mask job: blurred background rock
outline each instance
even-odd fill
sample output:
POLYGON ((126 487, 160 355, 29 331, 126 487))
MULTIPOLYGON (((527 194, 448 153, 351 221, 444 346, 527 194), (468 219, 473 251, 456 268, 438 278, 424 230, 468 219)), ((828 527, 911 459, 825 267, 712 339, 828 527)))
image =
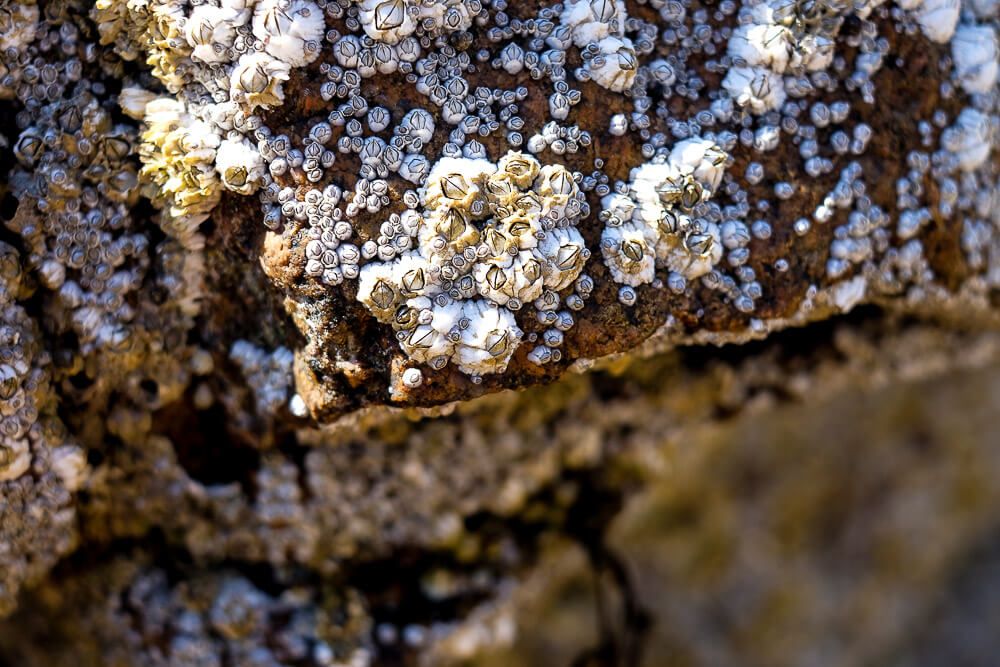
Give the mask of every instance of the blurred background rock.
POLYGON ((666 437, 656 452, 662 458, 647 488, 628 503, 605 536, 606 554, 591 558, 578 546, 561 542, 551 546, 537 571, 509 603, 517 623, 517 638, 509 648, 488 650, 462 664, 490 667, 513 665, 645 665, 650 667, 769 666, 990 666, 1000 662, 1000 501, 1000 364, 987 365, 869 390, 849 383, 819 402, 788 404, 666 437))

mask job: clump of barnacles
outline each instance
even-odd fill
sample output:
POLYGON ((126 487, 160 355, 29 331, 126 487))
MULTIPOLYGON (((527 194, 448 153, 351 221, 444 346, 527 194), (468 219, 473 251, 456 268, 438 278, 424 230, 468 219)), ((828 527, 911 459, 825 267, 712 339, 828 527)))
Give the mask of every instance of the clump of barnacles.
POLYGON ((496 164, 484 159, 444 158, 432 167, 422 191, 423 214, 408 211, 401 222, 416 246, 388 262, 367 264, 360 272, 358 298, 381 321, 392 325, 402 348, 412 360, 440 369, 450 361, 472 376, 503 371, 520 343, 523 335, 513 316, 524 307, 544 313, 560 300, 557 293, 568 288, 579 278, 590 253, 575 225, 589 209, 571 174, 562 165, 541 165, 534 157, 511 151, 496 164))

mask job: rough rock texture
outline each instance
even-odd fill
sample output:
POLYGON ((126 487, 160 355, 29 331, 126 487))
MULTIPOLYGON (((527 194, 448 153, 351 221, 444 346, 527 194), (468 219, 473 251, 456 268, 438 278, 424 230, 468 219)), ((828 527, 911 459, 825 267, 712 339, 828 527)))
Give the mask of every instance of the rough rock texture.
POLYGON ((616 665, 633 649, 643 665, 738 665, 989 664, 996 651, 995 617, 990 602, 996 559, 995 538, 1000 520, 993 477, 998 466, 996 412, 997 368, 995 363, 929 380, 912 380, 871 391, 853 387, 811 405, 784 405, 774 413, 749 414, 665 440, 657 451, 664 463, 648 490, 633 499, 605 536, 610 565, 569 544, 554 548, 501 615, 520 620, 517 643, 506 652, 483 657, 476 664, 567 664, 588 652, 616 665), (625 570, 624 585, 612 564, 625 570), (579 627, 595 628, 588 636, 579 627))
MULTIPOLYGON (((934 613, 947 620, 921 638, 931 656, 959 642, 955 629, 981 603, 956 570, 994 527, 990 410, 994 368, 999 363, 1000 191, 997 3, 987 0, 749 2, 570 0, 562 3, 467 0, 0 0, 0 608, 0 665, 318 665, 445 664, 510 644, 520 626, 523 663, 581 656, 582 664, 851 664, 905 656, 906 640, 934 613), (612 603, 591 643, 542 639, 548 607, 590 573, 605 581, 612 603), (961 374, 954 393, 935 384, 948 371, 961 374), (561 565, 573 548, 589 556, 575 568, 561 565), (845 422, 875 424, 820 438, 845 422), (955 603, 931 599, 952 589, 955 603)), ((989 551, 971 566, 992 573, 989 551)), ((556 625, 589 609, 572 606, 556 625)))

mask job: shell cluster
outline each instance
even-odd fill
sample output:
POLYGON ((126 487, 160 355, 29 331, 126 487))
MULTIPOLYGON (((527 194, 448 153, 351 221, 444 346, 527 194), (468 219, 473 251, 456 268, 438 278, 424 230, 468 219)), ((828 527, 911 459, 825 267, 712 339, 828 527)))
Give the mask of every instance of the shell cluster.
MULTIPOLYGON (((395 240, 406 234, 410 240, 394 245, 407 249, 389 262, 368 262, 360 272, 357 298, 381 321, 394 327, 401 346, 411 359, 438 369, 453 360, 461 371, 474 376, 503 371, 523 338, 513 315, 524 307, 536 311, 538 320, 558 326, 542 338, 557 347, 573 316, 557 312, 561 302, 559 293, 577 284, 576 297, 582 303, 578 280, 590 253, 575 225, 590 209, 569 172, 560 165, 541 165, 533 156, 511 151, 496 164, 482 158, 442 158, 430 171, 421 195, 423 214, 403 215, 395 240)), ((535 354, 559 354, 548 346, 535 354)))
POLYGON ((76 516, 72 497, 85 480, 87 466, 84 452, 71 437, 56 411, 57 405, 50 386, 52 361, 34 321, 16 301, 25 289, 18 251, 0 240, 0 370, 0 542, 3 546, 0 573, 0 617, 13 610, 16 595, 24 583, 39 579, 65 554, 72 550, 76 537, 76 516))
POLYGON ((715 144, 699 137, 678 143, 664 162, 651 162, 634 169, 626 192, 607 195, 602 201, 603 215, 607 222, 601 241, 603 255, 615 281, 631 288, 654 281, 657 265, 669 271, 668 284, 681 286, 708 273, 722 258, 722 245, 719 225, 708 218, 698 216, 698 211, 721 183, 728 155, 715 144))

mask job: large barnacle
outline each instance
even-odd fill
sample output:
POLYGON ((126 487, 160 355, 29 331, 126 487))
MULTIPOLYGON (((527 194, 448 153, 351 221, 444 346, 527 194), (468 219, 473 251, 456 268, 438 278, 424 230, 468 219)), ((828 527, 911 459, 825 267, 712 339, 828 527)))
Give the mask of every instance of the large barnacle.
POLYGON ((258 107, 269 108, 280 105, 284 102, 283 84, 289 77, 290 68, 287 63, 265 53, 255 52, 241 57, 230 75, 230 93, 233 100, 244 104, 251 110, 258 107))
POLYGON ((255 6, 252 25, 254 35, 262 42, 267 53, 281 61, 295 67, 303 66, 315 60, 319 54, 319 44, 325 29, 322 10, 312 0, 263 0, 255 6))

